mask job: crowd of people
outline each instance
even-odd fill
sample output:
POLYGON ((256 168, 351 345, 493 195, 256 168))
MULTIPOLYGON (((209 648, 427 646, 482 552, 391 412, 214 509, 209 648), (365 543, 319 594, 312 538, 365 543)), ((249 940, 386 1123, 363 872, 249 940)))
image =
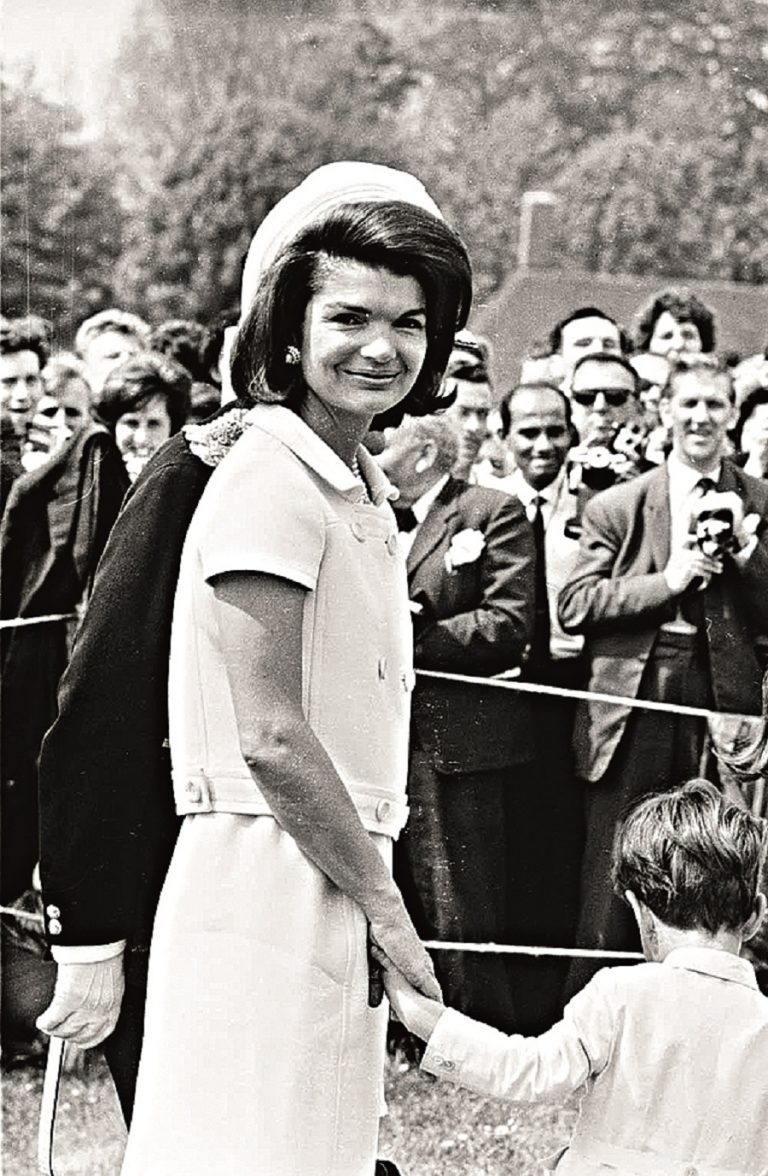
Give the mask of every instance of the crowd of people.
MULTIPOLYGON (((85 1046, 103 1043, 130 1132, 125 1172, 213 1172, 225 1146, 228 1172, 357 1174, 374 1169, 385 1034, 382 976, 405 1023, 423 1038, 434 1033, 441 1001, 508 1034, 546 1032, 604 961, 435 950, 430 957, 419 940, 639 951, 655 901, 638 875, 615 887, 614 841, 624 815, 643 797, 703 777, 740 810, 762 816, 766 754, 763 691, 768 649, 768 356, 717 355, 715 313, 689 291, 665 289, 626 328, 597 306, 577 307, 532 346, 514 388, 494 386, 491 345, 468 329, 472 270, 463 245, 416 178, 373 165, 334 164, 313 173, 266 216, 245 259, 240 321, 147 323, 128 311, 106 309, 81 323, 71 352, 51 353, 49 328, 35 317, 0 323, 2 442, 2 903, 38 890, 58 977, 39 1027, 85 1046)), ((424 1063, 436 1073, 460 1040, 459 1025, 438 1058, 431 1042, 424 1063)), ((752 934, 751 907, 727 919, 752 934)))

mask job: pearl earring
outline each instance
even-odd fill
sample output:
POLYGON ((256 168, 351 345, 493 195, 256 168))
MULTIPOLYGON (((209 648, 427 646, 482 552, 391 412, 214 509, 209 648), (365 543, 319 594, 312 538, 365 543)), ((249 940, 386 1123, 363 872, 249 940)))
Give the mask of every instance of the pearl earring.
POLYGON ((289 365, 298 365, 301 361, 301 355, 299 349, 293 345, 289 345, 286 351, 285 362, 289 365))

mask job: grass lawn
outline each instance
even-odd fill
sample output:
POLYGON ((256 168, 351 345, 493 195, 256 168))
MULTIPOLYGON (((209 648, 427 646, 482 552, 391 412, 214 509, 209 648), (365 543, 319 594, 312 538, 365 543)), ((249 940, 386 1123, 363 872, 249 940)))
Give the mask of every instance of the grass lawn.
MULTIPOLYGON (((447 1084, 439 1084, 398 1060, 388 1062, 387 1092, 390 1114, 383 1122, 380 1155, 396 1160, 404 1176, 540 1176, 542 1160, 566 1141, 575 1116, 575 1108, 519 1107, 485 1099, 447 1084)), ((55 1145, 55 1176, 115 1176, 119 1171, 125 1132, 106 1067, 99 1056, 94 1054, 78 1072, 65 1074, 60 1098, 55 1145)), ((5 1176, 36 1176, 37 1124, 43 1073, 41 1066, 30 1065, 3 1071, 3 1098, 2 1171, 5 1176)), ((225 1158, 219 1171, 210 1176, 228 1176, 225 1158)))

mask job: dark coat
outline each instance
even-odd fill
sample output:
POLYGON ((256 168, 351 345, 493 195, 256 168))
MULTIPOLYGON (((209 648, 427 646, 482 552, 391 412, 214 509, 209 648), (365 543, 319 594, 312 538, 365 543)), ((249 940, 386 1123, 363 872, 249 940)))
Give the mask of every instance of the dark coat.
MULTIPOLYGON (((597 495, 585 509, 578 561, 559 598, 559 618, 566 631, 584 633, 590 670, 589 690, 635 698, 661 625, 674 618, 679 598, 671 594, 662 573, 670 554, 670 513, 667 465, 597 495)), ((736 491, 744 502, 745 513, 760 515, 759 545, 743 569, 728 560, 724 572, 711 585, 720 598, 717 610, 711 607, 709 595, 704 594, 711 665, 719 667, 712 681, 715 706, 719 709, 760 715, 762 674, 756 649, 758 635, 768 634, 768 483, 748 476, 731 461, 724 460, 718 491, 736 491)), ((575 732, 576 771, 586 780, 595 781, 603 777, 625 729, 630 710, 608 702, 592 701, 578 704, 575 732)))
POLYGON ((133 965, 141 965, 148 946, 156 904, 178 831, 170 778, 167 696, 169 647, 173 604, 183 542, 192 516, 213 469, 192 455, 182 434, 170 439, 142 472, 127 497, 98 568, 90 603, 60 688, 58 719, 45 738, 40 763, 41 815, 41 871, 44 905, 56 909, 61 931, 48 938, 59 944, 99 944, 126 938, 134 954, 133 965))
MULTIPOLYGON (((11 488, 0 532, 1 610, 3 618, 22 618, 73 613, 87 595, 101 554, 129 483, 124 464, 110 433, 95 424, 77 433, 60 453, 40 467, 18 477, 11 488)), ((67 661, 69 632, 74 628, 73 622, 61 621, 4 630, 2 640, 3 901, 8 901, 30 885, 31 873, 38 856, 37 815, 37 761, 44 733, 56 717, 56 688, 67 661)))
MULTIPOLYGON (((502 492, 449 479, 417 533, 407 561, 410 597, 424 605, 423 618, 415 624, 415 668, 489 678, 519 665, 530 638, 533 616, 535 550, 530 526, 519 499, 502 492), (486 543, 478 558, 448 573, 445 560, 453 538, 463 530, 480 531, 486 543)), ((533 750, 529 703, 525 697, 505 690, 419 679, 413 701, 413 727, 422 746, 433 752, 436 767, 445 773, 459 773, 492 770, 531 759, 533 750)))

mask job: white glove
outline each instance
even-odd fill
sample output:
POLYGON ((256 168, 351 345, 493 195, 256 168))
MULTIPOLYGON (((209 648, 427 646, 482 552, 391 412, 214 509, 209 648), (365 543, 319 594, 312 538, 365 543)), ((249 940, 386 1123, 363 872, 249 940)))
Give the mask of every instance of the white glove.
POLYGON ((83 963, 59 963, 53 998, 49 1007, 37 1019, 37 1027, 46 1034, 62 1038, 87 1049, 99 1044, 113 1032, 118 1018, 124 991, 123 956, 119 954, 103 961, 83 963))

